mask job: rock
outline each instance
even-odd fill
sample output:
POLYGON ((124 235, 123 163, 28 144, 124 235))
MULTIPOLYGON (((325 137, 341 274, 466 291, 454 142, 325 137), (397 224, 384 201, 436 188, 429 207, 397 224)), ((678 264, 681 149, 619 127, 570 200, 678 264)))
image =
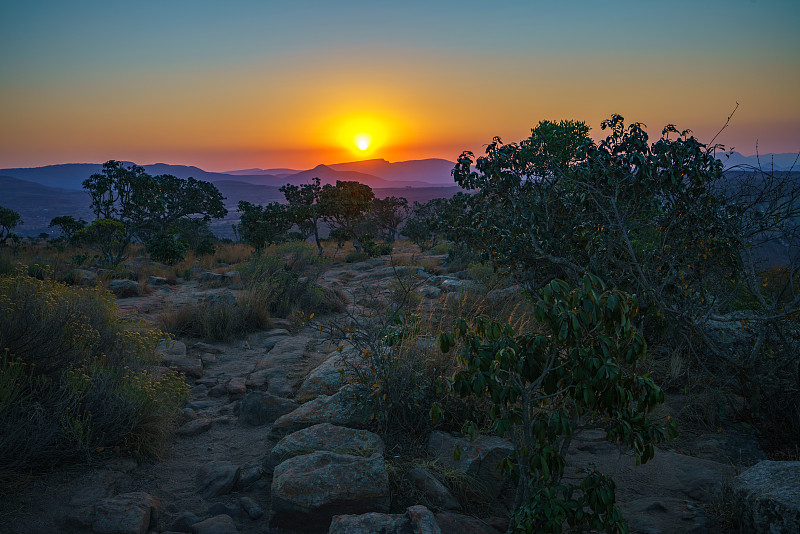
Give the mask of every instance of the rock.
POLYGON ((192 526, 192 530, 193 534, 237 534, 238 532, 233 519, 227 515, 218 515, 197 523, 192 526))
POLYGON ((241 403, 239 418, 241 422, 253 426, 259 426, 274 422, 276 419, 297 409, 299 405, 295 401, 270 394, 266 392, 252 391, 245 395, 241 403))
POLYGON ((212 425, 212 419, 203 417, 205 418, 200 418, 190 421, 179 428, 175 434, 186 437, 193 436, 209 431, 212 425))
POLYGON ((326 423, 321 423, 295 432, 284 437, 273 448, 265 464, 265 468, 273 467, 290 458, 318 451, 328 451, 337 453, 368 457, 374 454, 382 454, 384 450, 383 440, 377 435, 365 430, 358 430, 326 423))
POLYGON ((222 274, 210 272, 202 272, 198 278, 199 285, 210 287, 228 287, 235 288, 234 286, 241 287, 241 275, 236 271, 229 271, 229 272, 222 274))
POLYGON ((148 286, 163 286, 168 284, 168 280, 167 279, 163 277, 153 276, 149 276, 147 282, 148 286))
POLYGON ((192 513, 187 511, 184 511, 179 515, 173 523, 171 527, 172 531, 183 532, 192 532, 193 525, 199 522, 199 517, 192 513))
POLYGON ((217 403, 214 401, 207 400, 205 401, 196 401, 188 403, 188 407, 194 410, 202 410, 210 408, 216 406, 217 403))
POLYGON ((240 468, 228 462, 222 461, 211 461, 200 468, 197 475, 198 492, 207 499, 228 493, 233 489, 240 475, 240 468))
POLYGON ((371 534, 375 533, 388 534, 442 534, 432 512, 422 505, 416 505, 408 508, 404 514, 396 514, 370 513, 358 515, 338 515, 333 517, 328 532, 330 534, 371 534))
POLYGON ((270 436, 274 438, 318 424, 327 422, 336 425, 357 427, 363 425, 363 417, 360 410, 355 406, 349 397, 350 392, 344 388, 332 396, 321 395, 315 399, 302 405, 293 411, 278 418, 273 424, 270 436))
POLYGON ((92 526, 93 531, 98 534, 145 534, 151 526, 155 526, 160 503, 157 498, 143 492, 134 492, 119 495, 102 500, 96 507, 94 519, 92 526))
POLYGON ((320 395, 333 395, 345 384, 344 375, 346 367, 346 356, 341 353, 336 353, 328 358, 321 364, 309 373, 296 394, 296 398, 301 402, 315 398, 320 395))
POLYGON ((237 301, 233 293, 229 291, 223 291, 219 292, 210 293, 200 296, 198 299, 201 303, 212 306, 237 306, 237 301))
POLYGON ((237 488, 243 489, 248 487, 257 481, 262 478, 262 473, 260 467, 252 467, 241 472, 240 478, 237 484, 237 488))
POLYGON ((276 525, 289 527, 301 524, 310 530, 327 528, 333 515, 343 513, 358 514, 370 512, 387 512, 390 504, 388 477, 383 457, 379 455, 366 458, 321 451, 287 460, 275 468, 271 491, 272 522, 276 525))
POLYGON ((496 289, 488 292, 486 297, 489 302, 501 304, 510 301, 518 299, 524 294, 524 288, 519 285, 513 285, 503 289, 496 289))
POLYGON ((123 279, 119 280, 112 280, 108 285, 108 290, 115 294, 119 298, 125 298, 139 296, 141 293, 141 287, 139 283, 132 280, 123 279))
POLYGON ((479 436, 473 442, 466 438, 456 437, 443 432, 438 431, 431 434, 428 446, 428 454, 438 459, 447 465, 473 478, 486 485, 491 492, 499 493, 504 483, 505 477, 498 467, 500 461, 514 453, 513 447, 510 441, 494 436, 479 436), (460 460, 454 460, 454 450, 457 445, 462 450, 460 460))
POLYGON ((409 479, 420 492, 422 492, 427 502, 438 508, 446 510, 459 510, 460 506, 457 500, 443 483, 436 478, 429 471, 419 468, 413 468, 406 474, 409 479))
POLYGON ((292 396, 300 384, 300 379, 304 374, 291 373, 291 369, 296 369, 305 362, 305 350, 312 338, 305 336, 281 337, 275 347, 267 353, 257 366, 261 373, 268 383, 267 391, 273 395, 284 397, 292 396))
POLYGON ((220 354, 224 353, 224 349, 204 342, 198 342, 192 346, 192 349, 196 351, 209 353, 212 354, 220 354))
POLYGON ((94 286, 97 282, 97 274, 91 271, 83 269, 72 269, 67 276, 69 282, 76 285, 85 286, 94 286))
POLYGON ((242 497, 240 500, 240 504, 242 508, 247 514, 250 518, 255 520, 258 519, 264 515, 264 510, 254 501, 248 497, 242 497))
POLYGON ((184 358, 187 354, 187 349, 184 342, 173 340, 163 340, 158 346, 156 350, 159 352, 163 360, 166 360, 174 358, 184 358))
POLYGON ((448 278, 441 282, 441 290, 445 292, 456 292, 458 293, 470 290, 475 290, 481 287, 477 282, 470 280, 460 280, 448 278))
POLYGON ((203 374, 203 364, 201 358, 191 357, 187 357, 183 358, 177 358, 168 360, 165 360, 165 364, 171 367, 176 367, 178 371, 183 372, 186 376, 194 378, 201 378, 203 374))
POLYGON ((246 385, 246 381, 245 377, 233 377, 228 383, 226 387, 226 391, 231 399, 239 399, 245 396, 247 390, 246 385))
POLYGON ((711 531, 711 524, 700 505, 694 505, 685 499, 675 498, 648 497, 618 504, 632 532, 655 533, 669 533, 704 534, 711 531))
POLYGON ((742 532, 763 532, 772 534, 800 532, 800 461, 765 461, 760 462, 742 473, 733 480, 729 493, 730 499, 734 504, 742 532))
POLYGON ((442 534, 500 534, 500 532, 480 519, 450 512, 440 512, 435 515, 436 520, 442 534))
POLYGON ((209 516, 217 516, 226 515, 234 519, 238 519, 241 518, 243 514, 241 509, 238 507, 232 507, 222 502, 215 502, 208 508, 207 512, 209 516))
POLYGON ((418 291, 419 294, 425 298, 430 299, 436 299, 440 297, 442 292, 439 288, 431 286, 422 286, 418 291))
POLYGON ((208 390, 208 396, 216 398, 225 396, 227 393, 227 384, 218 384, 208 390))

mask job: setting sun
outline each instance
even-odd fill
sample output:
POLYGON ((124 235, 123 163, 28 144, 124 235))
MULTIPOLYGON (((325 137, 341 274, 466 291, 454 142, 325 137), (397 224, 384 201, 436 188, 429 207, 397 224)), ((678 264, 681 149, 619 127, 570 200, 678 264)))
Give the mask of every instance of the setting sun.
POLYGON ((365 151, 369 146, 372 139, 370 135, 366 133, 359 133, 354 137, 354 141, 356 145, 361 151, 365 151))

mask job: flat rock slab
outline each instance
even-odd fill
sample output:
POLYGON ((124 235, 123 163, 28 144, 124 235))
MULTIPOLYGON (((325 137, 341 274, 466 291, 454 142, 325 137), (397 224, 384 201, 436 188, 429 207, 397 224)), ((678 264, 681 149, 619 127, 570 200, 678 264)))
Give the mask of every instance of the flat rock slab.
POLYGON ((419 468, 412 468, 407 474, 408 479, 414 484, 415 488, 423 494, 427 502, 439 509, 450 510, 456 510, 460 509, 459 503, 446 486, 427 470, 419 468))
POLYGON ((442 534, 501 534, 499 531, 487 523, 477 518, 460 514, 449 512, 440 512, 435 515, 436 520, 442 534))
POLYGON ((344 377, 347 367, 346 356, 340 353, 336 353, 328 358, 320 365, 311 371, 305 379, 297 392, 296 397, 301 402, 313 399, 320 395, 334 395, 344 384, 344 377))
POLYGON ((374 454, 383 454, 384 448, 383 440, 376 434, 365 430, 359 430, 335 425, 328 423, 321 423, 295 432, 284 437, 273 448, 270 454, 272 465, 276 465, 290 458, 318 451, 328 451, 337 453, 368 457, 374 454))
POLYGON ((394 514, 370 513, 358 515, 338 515, 333 517, 328 532, 330 534, 372 534, 376 533, 387 534, 441 534, 441 531, 432 512, 424 506, 416 505, 408 508, 404 514, 394 514))
POLYGON ((648 497, 624 503, 619 505, 632 533, 687 534, 704 534, 712 531, 712 524, 705 514, 701 505, 695 504, 685 499, 653 497, 648 497))
POLYGON ((761 461, 735 478, 730 488, 730 496, 735 505, 742 532, 763 532, 772 534, 800 532, 800 462, 761 461))
POLYGON ((371 512, 388 512, 390 504, 388 477, 383 457, 379 455, 367 458, 322 451, 302 456, 297 456, 282 463, 275 468, 271 490, 272 525, 290 528, 302 525, 309 530, 326 531, 334 515, 345 514, 359 514, 371 512))
POLYGON ((278 418, 274 423, 269 436, 273 439, 321 423, 329 423, 340 426, 356 427, 363 426, 363 416, 349 398, 350 394, 345 388, 331 396, 321 395, 313 400, 302 405, 295 410, 278 418))
POLYGON ((143 492, 134 492, 119 495, 105 499, 99 502, 96 508, 92 529, 97 534, 145 534, 151 526, 151 520, 157 518, 156 514, 160 508, 160 503, 157 498, 143 492))
POLYGON ((270 394, 283 397, 291 397, 300 385, 301 376, 299 372, 304 366, 304 355, 311 338, 303 336, 295 337, 280 337, 280 341, 266 354, 263 360, 259 362, 257 367, 267 382, 267 390, 270 394))

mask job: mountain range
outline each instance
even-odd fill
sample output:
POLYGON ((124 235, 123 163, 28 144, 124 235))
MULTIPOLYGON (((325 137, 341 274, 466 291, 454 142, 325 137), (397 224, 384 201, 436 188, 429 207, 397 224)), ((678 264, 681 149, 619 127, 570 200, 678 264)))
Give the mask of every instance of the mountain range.
MULTIPOLYGON (((170 174, 184 179, 189 177, 214 183, 224 197, 229 216, 220 221, 212 221, 212 228, 217 235, 230 237, 232 224, 238 221, 237 205, 240 200, 262 205, 271 202, 285 202, 284 196, 278 189, 287 183, 297 185, 310 182, 316 176, 324 184, 334 184, 338 180, 355 180, 370 186, 378 197, 401 196, 413 201, 424 202, 433 198, 449 197, 460 190, 449 174, 455 163, 439 159, 428 159, 392 163, 385 160, 372 160, 317 166, 311 169, 300 171, 286 168, 270 169, 249 169, 220 173, 206 171, 195 166, 173 165, 161 163, 143 166, 150 175, 170 174)), ((92 220, 93 215, 89 208, 90 197, 82 188, 82 182, 92 174, 102 171, 102 163, 71 163, 32 168, 16 168, 0 169, 0 205, 20 213, 24 223, 14 230, 23 235, 37 235, 42 232, 51 233, 47 225, 55 216, 66 215, 92 220)))

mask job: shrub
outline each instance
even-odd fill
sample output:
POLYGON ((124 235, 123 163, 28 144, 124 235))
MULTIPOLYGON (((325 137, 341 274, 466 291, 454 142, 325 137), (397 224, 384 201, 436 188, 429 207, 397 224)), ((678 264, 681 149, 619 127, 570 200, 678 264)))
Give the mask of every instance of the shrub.
POLYGON ((170 265, 173 265, 182 261, 189 247, 188 241, 180 239, 170 233, 154 235, 146 244, 146 250, 150 255, 152 260, 170 265))
POLYGON ((213 295, 203 301, 182 305, 178 308, 163 312, 159 317, 159 326, 175 336, 188 336, 218 341, 231 340, 251 332, 263 329, 269 326, 269 301, 267 293, 251 290, 246 291, 237 298, 224 298, 213 295))
POLYGON ((105 447, 122 447, 140 456, 160 456, 188 390, 183 378, 174 371, 155 374, 149 368, 156 362, 155 349, 163 334, 119 313, 110 294, 101 288, 87 289, 67 286, 46 277, 42 280, 28 276, 22 268, 10 276, 0 279, 0 442, 0 480, 7 481, 23 472, 47 468, 71 458, 84 458, 105 447))

